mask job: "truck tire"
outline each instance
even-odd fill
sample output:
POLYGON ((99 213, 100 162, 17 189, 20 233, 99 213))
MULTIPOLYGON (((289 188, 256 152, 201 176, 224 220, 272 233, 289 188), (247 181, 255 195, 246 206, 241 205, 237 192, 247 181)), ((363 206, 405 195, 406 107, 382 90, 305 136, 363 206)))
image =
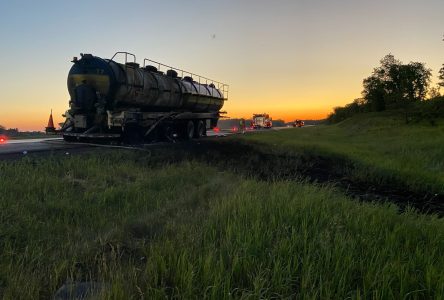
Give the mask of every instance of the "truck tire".
POLYGON ((206 135, 206 130, 204 122, 201 120, 200 119, 197 123, 195 134, 195 138, 200 138, 206 135))
POLYGON ((185 139, 190 140, 194 137, 195 132, 195 128, 194 123, 192 120, 189 120, 186 125, 185 132, 185 136, 184 134, 185 139))
POLYGON ((174 139, 174 134, 173 129, 171 125, 166 125, 163 129, 163 137, 168 141, 173 141, 174 139))

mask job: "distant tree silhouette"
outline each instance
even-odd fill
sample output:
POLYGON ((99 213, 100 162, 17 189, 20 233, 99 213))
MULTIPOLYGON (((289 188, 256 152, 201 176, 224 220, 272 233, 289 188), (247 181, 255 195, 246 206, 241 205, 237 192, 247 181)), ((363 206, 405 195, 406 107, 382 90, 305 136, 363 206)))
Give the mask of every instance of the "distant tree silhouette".
POLYGON ((3 133, 6 129, 4 126, 0 125, 0 133, 3 133))
POLYGON ((364 89, 362 93, 369 106, 375 111, 380 111, 389 108, 404 107, 412 102, 425 100, 430 82, 431 74, 431 70, 427 68, 424 63, 416 62, 412 62, 405 64, 395 58, 392 54, 387 54, 380 62, 380 66, 375 68, 371 76, 363 80, 363 85, 364 89))
POLYGON ((444 87, 444 63, 439 71, 439 77, 438 75, 439 80, 438 84, 440 87, 444 87))
MULTIPOLYGON (((371 75, 363 80, 363 89, 362 94, 363 98, 357 99, 343 107, 335 107, 333 112, 327 117, 327 121, 334 123, 341 121, 353 115, 361 112, 376 111, 382 111, 388 109, 404 109, 406 119, 406 123, 410 121, 413 110, 418 110, 419 104, 420 110, 424 108, 428 111, 432 110, 432 105, 421 105, 426 98, 429 91, 429 95, 435 100, 433 107, 441 107, 442 100, 437 89, 429 89, 431 78, 431 69, 427 68, 424 63, 416 62, 412 62, 405 64, 395 58, 392 54, 388 54, 380 60, 380 65, 374 69, 371 75)), ((440 71, 440 86, 444 86, 444 64, 440 71)), ((439 109, 436 113, 443 110, 439 109)))
POLYGON ((385 86, 383 80, 374 75, 373 75, 363 80, 363 84, 364 90, 362 93, 365 100, 372 111, 381 111, 385 110, 385 95, 386 97, 385 86))
POLYGON ((429 101, 430 99, 434 99, 440 97, 441 95, 439 90, 439 86, 437 87, 432 87, 429 89, 428 96, 429 101))
POLYGON ((273 126, 276 127, 281 127, 285 126, 286 122, 284 120, 280 119, 277 119, 272 121, 273 122, 273 126))

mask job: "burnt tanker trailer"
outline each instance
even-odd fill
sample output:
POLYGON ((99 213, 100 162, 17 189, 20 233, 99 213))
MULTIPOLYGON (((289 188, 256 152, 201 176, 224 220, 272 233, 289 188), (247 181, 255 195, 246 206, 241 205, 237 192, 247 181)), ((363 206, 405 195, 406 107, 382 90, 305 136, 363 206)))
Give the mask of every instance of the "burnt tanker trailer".
POLYGON ((115 139, 130 143, 142 142, 143 140, 172 139, 179 137, 186 139, 197 138, 206 135, 206 129, 215 127, 221 114, 220 110, 227 99, 228 85, 147 59, 143 60, 143 67, 136 63, 136 57, 132 54, 125 52, 118 52, 110 59, 104 59, 88 54, 81 54, 81 59, 73 58, 73 65, 69 71, 67 83, 70 96, 70 108, 64 115, 66 119, 61 129, 64 139, 68 141, 106 139, 115 139), (125 62, 119 63, 112 59, 118 54, 124 56, 125 62), (130 63, 127 58, 133 58, 130 63))

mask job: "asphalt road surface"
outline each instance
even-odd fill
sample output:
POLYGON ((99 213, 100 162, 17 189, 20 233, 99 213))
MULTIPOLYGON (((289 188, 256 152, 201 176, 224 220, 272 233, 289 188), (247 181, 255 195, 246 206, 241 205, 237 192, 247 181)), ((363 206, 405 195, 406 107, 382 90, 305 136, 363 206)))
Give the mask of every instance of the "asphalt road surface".
POLYGON ((53 152, 68 151, 82 149, 90 147, 86 145, 74 144, 65 143, 62 138, 49 138, 47 139, 35 139, 13 140, 9 140, 5 143, 0 145, 0 159, 6 158, 12 158, 20 156, 25 156, 32 153, 47 152, 53 152))
MULTIPOLYGON (((0 159, 16 158, 22 156, 35 153, 45 153, 64 152, 68 153, 91 150, 96 147, 104 147, 100 145, 93 145, 81 143, 65 143, 61 137, 51 137, 53 138, 33 139, 13 140, 9 140, 5 143, 0 145, 0 159)), ((240 132, 233 132, 229 130, 222 130, 218 132, 214 132, 213 130, 207 130, 207 137, 222 137, 238 133, 240 132)), ((130 148, 132 147, 119 146, 103 146, 105 147, 130 148)), ((271 130, 277 130, 286 129, 286 127, 276 127, 271 130)), ((269 130, 258 130, 254 132, 266 132, 269 130)))

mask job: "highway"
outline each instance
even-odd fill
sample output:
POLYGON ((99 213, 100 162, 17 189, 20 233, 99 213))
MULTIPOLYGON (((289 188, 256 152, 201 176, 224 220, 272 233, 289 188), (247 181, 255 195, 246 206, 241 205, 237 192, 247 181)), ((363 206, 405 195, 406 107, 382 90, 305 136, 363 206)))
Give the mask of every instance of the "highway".
MULTIPOLYGON (((98 147, 119 148, 136 148, 129 146, 113 146, 92 144, 80 143, 67 143, 60 137, 47 137, 49 138, 9 140, 6 143, 0 144, 0 160, 3 159, 15 158, 32 154, 39 153, 44 154, 57 152, 61 153, 65 152, 69 154, 75 152, 88 151, 98 147)), ((222 130, 219 132, 215 132, 212 130, 207 130, 207 137, 223 137, 235 134, 239 134, 239 132, 233 132, 229 130, 222 130)), ((285 129, 288 127, 276 127, 271 130, 278 130, 285 129)), ((154 146, 159 144, 154 143, 144 145, 144 147, 154 146)), ((269 130, 258 130, 257 133, 266 132, 269 130)))
MULTIPOLYGON (((83 151, 89 149, 100 147, 102 147, 135 148, 128 146, 114 146, 80 143, 67 143, 60 137, 52 138, 8 140, 6 143, 0 144, 0 159, 7 158, 15 158, 20 156, 24 156, 35 153, 41 153, 45 152, 49 153, 54 152, 65 152, 67 153, 83 151)), ((233 134, 233 133, 224 131, 217 133, 209 130, 206 134, 210 137, 221 137, 233 134)), ((146 145, 144 146, 155 145, 155 143, 146 145)))
POLYGON ((83 149, 91 146, 86 145, 76 144, 71 144, 64 142, 62 138, 49 138, 45 139, 33 139, 13 140, 9 140, 5 143, 0 145, 0 159, 17 157, 20 156, 25 156, 32 153, 48 152, 48 153, 52 152, 69 151, 83 149))

